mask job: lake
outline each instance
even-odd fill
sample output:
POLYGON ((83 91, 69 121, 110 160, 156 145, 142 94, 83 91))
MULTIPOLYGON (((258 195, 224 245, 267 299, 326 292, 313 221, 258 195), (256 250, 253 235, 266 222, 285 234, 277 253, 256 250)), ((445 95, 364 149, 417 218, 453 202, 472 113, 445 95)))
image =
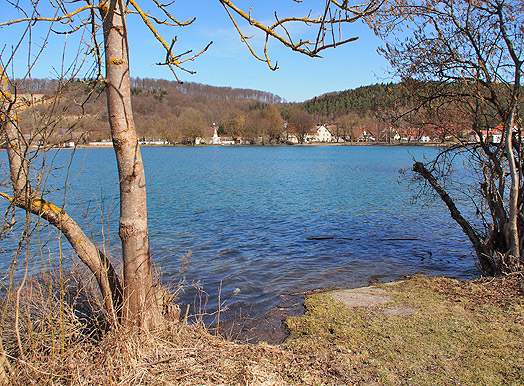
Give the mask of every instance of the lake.
MULTIPOLYGON (((471 246, 439 200, 428 206, 411 203, 412 194, 407 183, 400 178, 399 169, 411 169, 413 159, 431 158, 437 151, 431 147, 353 146, 302 146, 232 147, 156 147, 142 149, 147 179, 151 245, 154 262, 161 270, 163 280, 169 283, 182 267, 180 258, 190 252, 190 264, 182 274, 188 283, 198 282, 209 296, 207 308, 210 312, 218 305, 218 291, 221 286, 221 299, 230 309, 249 308, 252 314, 265 312, 279 302, 279 295, 302 292, 329 287, 349 288, 364 285, 374 279, 385 281, 399 279, 405 274, 444 275, 459 278, 479 276, 471 246)), ((118 257, 118 193, 115 160, 113 149, 81 149, 76 151, 71 168, 51 168, 47 186, 56 201, 67 203, 66 208, 81 224, 89 223, 94 239, 100 242, 105 239, 114 255, 118 257), (63 189, 66 176, 69 184, 67 191, 63 189)), ((15 237, 2 240, 3 269, 12 254, 15 237)), ((46 236, 46 259, 56 259, 56 236, 46 236)), ((55 166, 65 165, 73 150, 63 150, 55 154, 55 166)), ((193 304, 197 292, 189 288, 181 297, 181 303, 193 304)), ((42 268, 35 257, 35 270, 42 268)), ((5 160, 5 151, 0 157, 5 160)))

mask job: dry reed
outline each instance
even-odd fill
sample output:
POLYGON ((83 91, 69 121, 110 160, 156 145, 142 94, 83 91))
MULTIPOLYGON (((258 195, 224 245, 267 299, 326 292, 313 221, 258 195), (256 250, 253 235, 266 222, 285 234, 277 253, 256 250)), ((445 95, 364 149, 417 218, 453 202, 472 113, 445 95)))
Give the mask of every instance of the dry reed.
POLYGON ((273 346, 263 343, 255 345, 230 342, 207 331, 203 323, 187 324, 176 321, 166 321, 165 328, 151 333, 144 331, 108 328, 103 322, 103 311, 94 283, 86 280, 83 272, 73 271, 68 273, 67 278, 53 277, 30 279, 22 292, 18 308, 21 324, 15 329, 15 301, 4 300, 4 316, 2 325, 4 348, 10 363, 10 385, 238 385, 346 384, 344 376, 328 371, 326 361, 319 361, 313 354, 294 352, 278 346, 273 346))

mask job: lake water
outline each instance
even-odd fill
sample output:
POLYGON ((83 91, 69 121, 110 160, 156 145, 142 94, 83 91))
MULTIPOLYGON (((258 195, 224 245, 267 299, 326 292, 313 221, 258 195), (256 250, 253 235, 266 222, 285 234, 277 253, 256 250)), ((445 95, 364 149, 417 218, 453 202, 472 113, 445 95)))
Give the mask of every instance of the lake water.
MULTIPOLYGON (((181 268, 180 257, 190 251, 192 260, 183 275, 189 283, 198 281, 209 296, 208 311, 217 307, 218 291, 221 284, 221 298, 230 309, 251 308, 255 314, 266 311, 277 303, 280 295, 330 287, 357 287, 375 278, 381 281, 399 279, 404 274, 418 273, 466 278, 478 275, 471 246, 438 200, 430 207, 410 203, 412 194, 407 183, 399 183, 399 169, 410 169, 414 159, 431 158, 437 151, 429 147, 327 146, 281 146, 275 147, 176 147, 143 148, 143 155, 147 175, 151 247, 155 264, 160 267, 165 281, 170 281, 181 268)), ((47 186, 52 190, 63 186, 64 177, 68 171, 67 211, 83 224, 79 201, 96 240, 101 241, 103 232, 114 256, 118 254, 118 195, 115 159, 112 149, 77 149, 71 169, 53 169, 47 186)), ((4 267, 14 245, 8 238, 0 250, 4 267)), ((56 155, 55 165, 64 164, 73 151, 65 149, 56 155)), ((181 298, 181 303, 193 303, 196 291, 188 290, 181 298)), ((51 237, 46 250, 53 257, 55 243, 51 237)), ((63 190, 52 193, 58 202, 63 200, 63 190)))

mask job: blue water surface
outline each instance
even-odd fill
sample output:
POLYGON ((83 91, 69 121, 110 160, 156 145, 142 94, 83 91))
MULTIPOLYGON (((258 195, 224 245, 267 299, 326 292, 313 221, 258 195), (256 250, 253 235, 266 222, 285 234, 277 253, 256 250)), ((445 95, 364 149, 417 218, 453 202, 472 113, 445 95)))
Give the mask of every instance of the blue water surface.
MULTIPOLYGON (((169 282, 181 269, 181 257, 190 252, 191 262, 182 275, 189 283, 198 281, 209 296, 208 310, 216 308, 220 286, 222 301, 231 308, 248 307, 262 313, 276 304, 280 295, 331 287, 353 287, 365 284, 371 279, 392 280, 414 273, 469 278, 479 275, 470 244, 439 201, 429 206, 411 203, 412 194, 407 183, 400 183, 399 169, 410 169, 414 159, 432 158, 437 150, 430 147, 351 146, 304 146, 232 147, 163 147, 142 149, 146 169, 151 247, 155 264, 160 267, 163 280, 169 282)), ((66 203, 66 209, 92 233, 98 243, 106 241, 111 254, 118 256, 118 191, 115 156, 112 149, 82 149, 76 151, 71 167, 52 169, 47 184, 51 196, 60 203, 66 203)), ((66 164, 73 150, 63 150, 56 156, 54 165, 66 164)), ((48 235, 47 258, 52 260, 55 253, 53 237, 48 235)), ((190 290, 181 295, 181 303, 192 303, 196 293, 190 290)), ((3 241, 3 255, 13 252, 8 239, 3 241)), ((4 266, 9 259, 3 256, 4 266)))

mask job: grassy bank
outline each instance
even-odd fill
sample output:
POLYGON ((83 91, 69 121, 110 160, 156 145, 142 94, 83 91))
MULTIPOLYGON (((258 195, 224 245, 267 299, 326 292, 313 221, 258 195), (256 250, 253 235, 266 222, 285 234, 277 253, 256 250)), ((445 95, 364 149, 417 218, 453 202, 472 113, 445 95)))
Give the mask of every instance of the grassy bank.
POLYGON ((303 317, 289 319, 288 323, 293 333, 286 345, 287 349, 315 352, 319 355, 330 356, 329 362, 337 369, 349 384, 412 385, 511 385, 524 384, 524 302, 521 277, 511 277, 489 281, 463 282, 440 278, 417 277, 411 280, 392 286, 382 286, 395 301, 379 307, 347 309, 327 294, 312 295, 306 302, 308 311, 303 317), (406 315, 387 315, 387 311, 400 305, 415 309, 413 313, 406 315))
POLYGON ((23 357, 9 351, 11 384, 18 385, 296 385, 507 385, 524 384, 524 297, 522 277, 517 275, 488 281, 463 282, 449 279, 419 277, 384 288, 393 301, 379 306, 348 309, 326 293, 311 295, 306 301, 307 312, 301 317, 291 318, 286 321, 291 330, 291 337, 281 346, 237 344, 212 335, 200 326, 186 326, 174 323, 154 334, 140 334, 130 331, 110 332, 96 339, 83 336, 80 327, 63 339, 57 335, 25 351, 23 357), (401 315, 388 315, 387 311, 404 305, 415 312, 401 315))

